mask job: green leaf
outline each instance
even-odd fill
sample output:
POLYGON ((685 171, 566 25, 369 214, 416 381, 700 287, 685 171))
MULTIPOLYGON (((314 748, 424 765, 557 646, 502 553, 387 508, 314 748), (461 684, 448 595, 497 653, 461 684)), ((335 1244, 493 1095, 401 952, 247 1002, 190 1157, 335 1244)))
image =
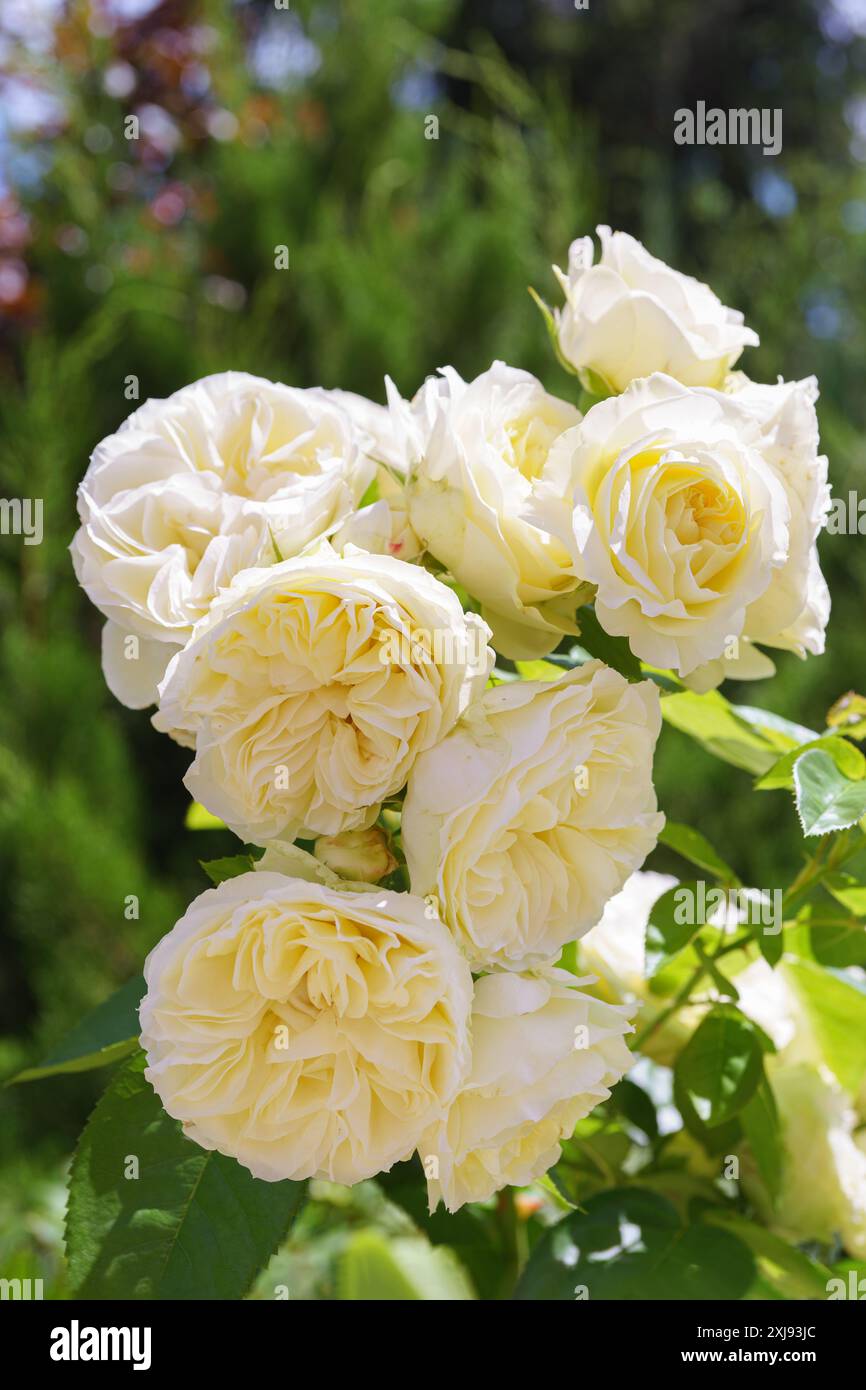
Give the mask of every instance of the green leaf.
POLYGON ((866 923, 858 917, 837 912, 825 913, 818 908, 810 907, 804 912, 804 920, 808 922, 810 944, 813 958, 822 965, 842 969, 853 966, 866 964, 866 923))
POLYGON ((795 800, 803 831, 806 836, 820 835, 849 827, 866 815, 866 780, 852 781, 846 778, 826 751, 816 749, 802 754, 794 765, 795 800))
POLYGON ((705 1017, 679 1056, 676 1066, 676 1078, 703 1123, 712 1129, 737 1116, 755 1092, 763 1076, 763 1049, 757 1032, 750 1020, 732 1006, 720 1006, 705 1017))
POLYGON ((616 1108, 627 1120, 644 1134, 651 1141, 655 1141, 659 1136, 657 1116, 655 1107, 647 1092, 629 1079, 624 1078, 614 1087, 611 1098, 616 1108))
POLYGON ((661 707, 663 718, 668 724, 691 737, 713 755, 723 761, 754 774, 764 774, 778 759, 778 749, 735 713, 733 707, 715 690, 699 696, 691 690, 661 697, 661 707))
POLYGON ((199 861, 202 868, 214 884, 217 885, 226 880, 254 870, 255 862, 250 854, 239 854, 208 861, 199 861))
POLYGON ((743 1134, 742 1127, 737 1117, 711 1129, 702 1121, 689 1096, 679 1079, 675 1070, 673 1085, 673 1101, 682 1118, 685 1130, 701 1144, 708 1156, 715 1158, 733 1153, 742 1140, 743 1134))
POLYGON ((846 872, 827 875, 822 882, 822 886, 851 914, 858 917, 866 917, 866 886, 856 877, 846 872))
POLYGON ((762 956, 771 967, 775 967, 783 955, 785 947, 784 932, 772 933, 762 931, 757 934, 757 943, 762 956))
POLYGON ((213 815, 200 803, 193 801, 187 809, 185 820, 185 828, 191 830, 226 829, 225 823, 217 817, 213 815))
POLYGON ((726 884, 739 887, 741 881, 730 866, 721 857, 702 833, 687 825, 667 820, 659 838, 659 842, 669 847, 685 859, 726 884))
POLYGON ((497 1299, 500 1295, 502 1280, 502 1262, 499 1247, 499 1229, 495 1213, 475 1204, 467 1204, 454 1214, 450 1213, 440 1204, 432 1214, 428 1211, 427 1187, 420 1160, 417 1156, 412 1160, 396 1164, 387 1172, 378 1175, 376 1182, 390 1201, 406 1212, 425 1237, 434 1245, 448 1245, 470 1275, 475 1288, 482 1299, 497 1299))
POLYGON ((771 711, 738 703, 731 706, 736 715, 752 726, 781 751, 803 745, 818 737, 817 732, 787 719, 771 711))
POLYGON ((826 1282, 830 1275, 829 1269, 761 1226, 728 1209, 714 1208, 705 1212, 703 1220, 735 1235, 756 1255, 761 1273, 784 1297, 794 1300, 826 1298, 826 1282))
POLYGON ((580 629, 580 648, 586 651, 591 657, 602 661, 631 681, 643 679, 639 660, 632 652, 626 638, 611 636, 602 628, 592 607, 586 606, 579 608, 577 619, 580 629))
POLYGON ((434 1247, 421 1237, 388 1238, 376 1230, 368 1229, 352 1233, 345 1247, 338 1266, 338 1298, 343 1301, 466 1301, 476 1297, 470 1283, 453 1252, 444 1245, 434 1247))
POLYGON ((830 756, 843 775, 853 780, 860 780, 866 773, 866 759, 856 747, 842 738, 831 736, 818 738, 785 753, 755 785, 756 790, 768 790, 794 787, 793 769, 800 756, 814 749, 821 749, 830 756))
POLYGON ((541 313, 543 317, 553 351, 557 361, 566 372, 574 376, 578 375, 577 369, 564 356, 560 346, 555 317, 553 311, 532 287, 528 287, 528 292, 541 313))
POLYGON ((521 678, 526 680, 541 681, 559 680, 563 674, 562 668, 558 665, 545 660, 528 660, 526 661, 515 661, 515 667, 521 678))
POLYGON ((23 1070, 6 1084, 15 1084, 60 1074, 78 1073, 114 1063, 136 1049, 140 1030, 138 1007, 146 988, 144 978, 139 975, 129 981, 93 1011, 37 1066, 23 1070))
POLYGON ((827 716, 827 723, 829 727, 840 730, 845 736, 860 741, 866 738, 866 698, 853 691, 849 691, 833 704, 827 716))
POLYGON ((783 1160, 783 1154, 778 1113, 773 1093, 767 1080, 764 1076, 751 1098, 741 1111, 740 1120, 749 1143, 765 1187, 773 1203, 777 1199, 781 1187, 783 1160))
POLYGON ((578 370, 578 374, 586 399, 581 401, 581 409, 585 412, 601 401, 607 399, 616 393, 601 374, 589 367, 583 367, 578 370))
POLYGON ((850 981, 841 978, 819 964, 804 960, 787 960, 779 967, 801 1003, 825 1061, 844 1089, 856 1095, 866 1078, 866 993, 850 981))
POLYGON ((144 1077, 145 1057, 140 1051, 118 1071, 93 1112, 79 1142, 70 1173, 66 1241, 71 1287, 77 1297, 100 1299, 238 1299, 244 1296, 256 1275, 285 1236, 305 1194, 305 1183, 259 1181, 233 1159, 200 1148, 185 1137, 180 1124, 165 1113, 160 1101, 144 1077), (127 1177, 132 1157, 138 1162, 138 1177, 127 1177))
POLYGON ((570 1301, 588 1294, 590 1303, 600 1299, 645 1300, 737 1299, 744 1295, 756 1274, 753 1255, 737 1236, 699 1221, 685 1226, 673 1205, 661 1196, 638 1187, 609 1190, 588 1200, 585 1211, 574 1211, 545 1233, 535 1246, 516 1290, 515 1299, 570 1301))
MULTIPOLYGON (((697 904, 698 882, 692 881, 678 884, 661 895, 651 909, 646 929, 645 946, 645 970, 647 977, 653 977, 670 964, 673 957, 688 945, 695 935, 705 924, 696 920, 684 922, 679 920, 683 915, 683 904, 697 904)), ((692 912, 688 916, 696 917, 696 913, 692 912)))

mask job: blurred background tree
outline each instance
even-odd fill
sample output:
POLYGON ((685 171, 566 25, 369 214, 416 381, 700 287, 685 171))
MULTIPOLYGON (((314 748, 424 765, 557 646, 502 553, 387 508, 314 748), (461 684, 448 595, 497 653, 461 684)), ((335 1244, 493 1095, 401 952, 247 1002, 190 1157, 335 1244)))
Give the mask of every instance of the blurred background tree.
MULTIPOLYGON (((165 395, 205 373, 235 368, 300 385, 342 386, 381 400, 386 371, 406 395, 445 362, 471 377, 497 357, 541 375, 550 389, 569 396, 575 385, 555 364, 526 286, 555 299, 551 262, 565 263, 569 241, 603 221, 641 237, 655 254, 709 282, 762 336, 741 364, 755 379, 819 375, 821 426, 836 497, 861 488, 866 452, 866 0, 591 0, 587 11, 566 0, 279 0, 3 0, 0 21, 0 492, 44 499, 45 539, 38 547, 0 536, 0 943, 0 1064, 5 1075, 32 1061, 89 1007, 130 975, 204 882, 195 860, 229 851, 229 836, 184 831, 186 754, 111 699, 99 672, 99 617, 76 587, 66 549, 75 528, 75 490, 93 446, 146 397, 165 395), (701 100, 709 106, 782 108, 784 149, 775 159, 752 147, 675 147, 674 111, 701 100), (277 247, 288 249, 289 269, 275 268, 277 247), (139 917, 125 915, 129 894, 139 899, 139 917)), ((41 1273, 63 1290, 57 1239, 61 1168, 100 1084, 99 1075, 6 1091, 0 1138, 0 1261, 5 1275, 41 1273)), ((657 762, 662 809, 705 830, 747 881, 769 888, 790 870, 796 839, 772 834, 778 817, 795 814, 779 793, 750 797, 747 780, 666 729, 657 762)), ((820 550, 835 605, 824 659, 781 658, 777 680, 730 692, 819 729, 834 698, 866 677, 859 654, 866 575, 866 539, 826 535, 820 550)), ((334 1296, 328 1276, 308 1272, 311 1295, 334 1296)), ((328 1202, 304 1220, 331 1231, 328 1202)))

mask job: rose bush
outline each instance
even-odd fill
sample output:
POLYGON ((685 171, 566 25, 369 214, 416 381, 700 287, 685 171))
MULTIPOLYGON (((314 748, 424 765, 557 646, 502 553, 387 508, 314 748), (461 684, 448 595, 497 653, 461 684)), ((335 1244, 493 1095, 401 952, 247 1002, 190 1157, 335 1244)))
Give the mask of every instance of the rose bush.
POLYGON ((204 1278, 214 1248, 244 1252, 224 1280, 240 1298, 305 1201, 366 1206, 374 1179, 383 1222, 406 1221, 390 1247, 347 1221, 335 1241, 338 1283, 354 1250, 372 1286, 405 1289, 400 1240, 448 1287, 525 1298, 624 1297, 835 1298, 850 1260, 866 1258, 866 845, 866 698, 850 691, 815 729, 721 694, 721 681, 771 675, 769 651, 821 653, 830 609, 817 551, 830 500, 811 379, 762 385, 731 369, 756 335, 707 288, 656 261, 633 239, 602 227, 599 265, 586 238, 571 248, 565 308, 547 316, 559 356, 580 375, 584 392, 563 400, 529 374, 499 361, 471 382, 445 367, 407 402, 388 381, 386 406, 340 391, 300 390, 230 372, 145 405, 96 450, 82 484, 73 559, 80 582, 106 618, 103 661, 111 688, 129 705, 158 704, 152 723, 189 750, 190 828, 227 827, 245 843, 203 867, 213 882, 148 956, 145 995, 135 980, 33 1077, 124 1060, 94 1112, 71 1170, 67 1242, 78 1288, 124 1298, 171 1284, 177 1253, 204 1278), (749 886, 699 829, 664 820, 653 789, 652 760, 663 722, 766 792, 788 796, 790 828, 805 838, 804 866, 790 884, 749 886), (133 1133, 145 1153, 139 1184, 116 1187, 133 1133), (451 1240, 467 1271, 442 1255, 451 1240))

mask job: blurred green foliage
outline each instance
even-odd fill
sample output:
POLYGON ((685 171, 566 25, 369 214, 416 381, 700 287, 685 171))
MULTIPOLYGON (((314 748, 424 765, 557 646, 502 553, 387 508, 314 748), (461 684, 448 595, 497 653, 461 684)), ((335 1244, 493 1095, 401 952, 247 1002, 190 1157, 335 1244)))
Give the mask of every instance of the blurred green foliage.
MULTIPOLYGON (((0 491, 44 500, 45 540, 37 547, 0 537, 0 880, 3 886, 0 1046, 4 1073, 31 1063, 90 1007, 131 974, 205 881, 195 861, 232 851, 230 836, 183 830, 185 754, 111 699, 100 674, 98 617, 77 589, 66 550, 75 528, 75 490, 93 446, 130 412, 129 378, 137 378, 141 398, 165 395, 205 373, 234 368, 301 385, 341 386, 382 400, 385 372, 408 394, 446 362, 471 377, 497 357, 540 374, 550 389, 569 396, 575 385, 555 363, 526 286, 555 299, 551 262, 564 263, 569 241, 604 221, 642 237, 655 253, 707 281, 759 331, 763 344, 740 364, 757 380, 818 374, 822 430, 836 496, 863 486, 866 418, 866 143, 858 130, 866 65, 863 40, 827 25, 832 4, 794 0, 784 6, 752 0, 607 0, 578 13, 567 0, 501 4, 499 0, 294 0, 290 10, 227 0, 167 0, 132 24, 111 23, 90 3, 68 5, 49 51, 30 50, 17 33, 4 48, 5 74, 50 89, 64 102, 64 119, 17 136, 2 200, 0 262, 19 274, 20 294, 7 296, 0 345, 0 491), (785 149, 776 161, 748 148, 690 149, 673 146, 673 111, 701 99, 710 105, 782 107, 785 149), (124 139, 128 113, 143 112, 140 140, 124 139), (290 269, 274 269, 277 247, 289 248, 290 269), (129 894, 139 898, 139 918, 124 915, 129 894)), ((14 1249, 56 1277, 48 1231, 59 1172, 102 1080, 98 1074, 7 1091, 0 1130, 0 1212, 14 1249)), ((746 881, 768 887, 793 871, 796 837, 774 835, 777 818, 795 816, 785 792, 751 797, 748 781, 666 728, 656 764, 661 805, 673 820, 699 825, 746 881)), ((824 537, 820 551, 835 605, 824 659, 781 658, 776 681, 726 692, 820 729, 827 709, 844 690, 866 684, 861 652, 866 537, 824 537)))

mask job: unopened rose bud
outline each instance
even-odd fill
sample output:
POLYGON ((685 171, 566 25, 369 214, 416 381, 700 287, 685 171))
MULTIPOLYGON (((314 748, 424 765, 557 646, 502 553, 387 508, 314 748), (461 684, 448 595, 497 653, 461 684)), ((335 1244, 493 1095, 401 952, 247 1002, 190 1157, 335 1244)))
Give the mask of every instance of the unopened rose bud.
POLYGON ((381 829, 373 827, 364 831, 349 831, 333 836, 320 837, 315 841, 314 855, 329 868, 345 879, 364 882, 377 882, 393 871, 399 863, 391 852, 385 835, 381 829))

